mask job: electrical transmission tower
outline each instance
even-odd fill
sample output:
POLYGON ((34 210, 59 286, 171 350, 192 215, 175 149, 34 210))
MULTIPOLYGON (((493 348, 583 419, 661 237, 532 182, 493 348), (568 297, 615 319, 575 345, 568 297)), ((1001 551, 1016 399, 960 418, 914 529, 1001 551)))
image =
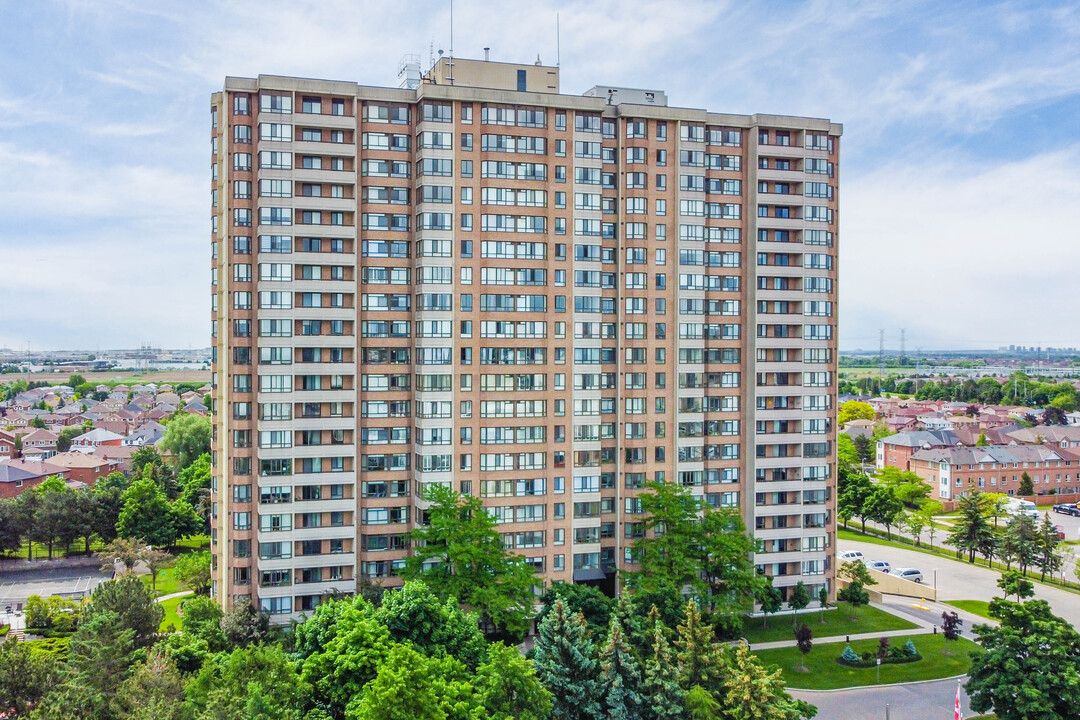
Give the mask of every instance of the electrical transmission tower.
POLYGON ((900 366, 903 367, 906 363, 906 354, 905 350, 906 344, 906 328, 900 328, 900 366))
POLYGON ((879 376, 883 376, 885 368, 884 345, 885 330, 881 329, 879 332, 879 345, 878 362, 879 376))

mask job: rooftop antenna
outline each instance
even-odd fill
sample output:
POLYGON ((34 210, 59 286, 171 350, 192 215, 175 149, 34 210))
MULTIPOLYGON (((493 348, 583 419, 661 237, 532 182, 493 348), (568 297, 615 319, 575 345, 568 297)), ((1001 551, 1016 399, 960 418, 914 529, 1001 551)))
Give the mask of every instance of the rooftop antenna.
POLYGON ((557 11, 556 18, 556 24, 557 46, 557 58, 556 67, 560 67, 561 55, 561 37, 559 19, 559 14, 557 11))
POLYGON ((450 85, 454 85, 454 78, 453 74, 454 70, 453 53, 453 0, 450 0, 450 34, 448 70, 448 74, 447 79, 450 85))

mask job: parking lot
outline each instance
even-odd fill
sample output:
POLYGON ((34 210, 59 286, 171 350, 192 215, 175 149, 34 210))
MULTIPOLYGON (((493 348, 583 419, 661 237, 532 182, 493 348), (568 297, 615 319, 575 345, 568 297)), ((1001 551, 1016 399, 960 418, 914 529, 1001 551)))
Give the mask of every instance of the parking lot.
POLYGON ((91 593, 96 586, 111 576, 96 569, 85 568, 46 568, 39 570, 27 570, 0 572, 0 622, 9 623, 16 629, 22 627, 21 615, 28 597, 35 595, 45 597, 56 595, 72 598, 83 597, 91 593))

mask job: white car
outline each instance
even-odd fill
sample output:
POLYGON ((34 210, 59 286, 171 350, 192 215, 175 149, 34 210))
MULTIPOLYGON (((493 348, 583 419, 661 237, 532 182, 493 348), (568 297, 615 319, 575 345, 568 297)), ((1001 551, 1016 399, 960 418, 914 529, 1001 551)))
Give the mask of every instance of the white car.
POLYGON ((912 568, 898 568, 891 570, 889 574, 900 578, 922 584, 923 576, 920 570, 912 568))
POLYGON ((887 561, 879 560, 864 560, 864 563, 868 569, 874 570, 885 573, 889 573, 891 569, 890 565, 887 561))
POLYGON ((863 561, 865 556, 859 551, 847 551, 840 554, 838 558, 838 562, 863 561))

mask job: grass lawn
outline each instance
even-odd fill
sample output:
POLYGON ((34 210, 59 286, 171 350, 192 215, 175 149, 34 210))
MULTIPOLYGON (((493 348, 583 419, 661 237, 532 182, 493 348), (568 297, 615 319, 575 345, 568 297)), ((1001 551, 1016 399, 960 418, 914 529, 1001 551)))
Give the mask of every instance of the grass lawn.
POLYGON ((163 632, 167 630, 169 625, 173 625, 177 630, 181 630, 181 620, 177 611, 180 604, 190 596, 175 598, 160 603, 165 611, 165 616, 158 630, 163 632))
MULTIPOLYGON (((783 671, 785 684, 791 688, 821 690, 946 678, 963 674, 969 670, 971 661, 970 652, 980 649, 974 642, 964 639, 948 642, 948 656, 941 651, 946 650, 944 635, 917 635, 889 638, 892 645, 902 645, 910 638, 924 659, 915 663, 881 665, 880 670, 880 684, 877 680, 878 668, 850 668, 839 664, 836 659, 844 651, 845 643, 815 644, 811 652, 804 658, 796 647, 760 651, 755 653, 765 665, 777 666, 783 671), (808 672, 794 669, 801 666, 808 668, 808 672)), ((877 639, 851 642, 852 649, 857 653, 877 650, 877 639)))
MULTIPOLYGON (((186 587, 182 587, 179 582, 175 577, 173 569, 174 559, 167 564, 167 566, 159 569, 157 579, 155 596, 159 597, 163 595, 166 595, 188 589, 186 587)), ((151 576, 147 574, 139 577, 147 587, 151 587, 151 576)))
POLYGON ((959 601, 945 601, 946 604, 979 616, 984 618, 991 619, 988 609, 989 604, 987 601, 973 600, 963 600, 959 601))
MULTIPOLYGON (((799 615, 800 621, 809 626, 815 637, 841 636, 861 633, 913 629, 918 625, 874 607, 868 606, 859 607, 856 614, 857 620, 851 620, 850 605, 844 604, 834 609, 825 611, 823 624, 820 619, 820 613, 810 613, 799 615)), ((768 627, 763 629, 761 618, 749 618, 744 622, 743 636, 751 643, 794 640, 794 630, 791 616, 771 616, 768 621, 768 627)))
POLYGON ((177 551, 181 553, 198 550, 209 550, 210 539, 209 535, 203 534, 184 538, 177 542, 177 551))

